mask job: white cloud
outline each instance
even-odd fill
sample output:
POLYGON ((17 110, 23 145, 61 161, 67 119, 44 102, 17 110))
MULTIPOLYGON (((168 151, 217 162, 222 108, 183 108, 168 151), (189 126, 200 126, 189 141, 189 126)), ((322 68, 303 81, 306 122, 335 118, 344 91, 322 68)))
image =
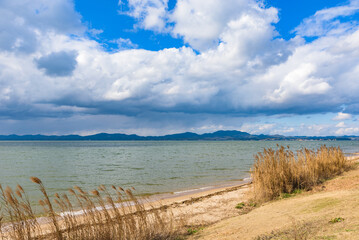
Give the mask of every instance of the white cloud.
POLYGON ((337 35, 342 34, 346 31, 352 28, 352 23, 344 23, 344 24, 340 21, 339 17, 343 17, 352 15, 359 11, 359 0, 352 0, 349 5, 344 5, 325 9, 317 11, 314 15, 304 20, 295 30, 296 33, 302 36, 321 36, 329 34, 333 34, 337 35))
POLYGON ((336 117, 335 117, 331 120, 338 121, 347 120, 352 118, 352 115, 351 114, 339 112, 336 117))
POLYGON ((347 128, 342 128, 338 129, 335 133, 337 135, 358 135, 359 133, 359 128, 357 127, 349 127, 347 128))
POLYGON ((286 74, 280 84, 278 88, 268 95, 268 99, 272 100, 273 102, 277 102, 282 103, 292 98, 297 95, 308 95, 317 94, 321 95, 329 91, 331 87, 323 78, 316 78, 312 76, 316 71, 314 63, 305 63, 299 65, 292 71, 286 74))
MULTIPOLYGON (((125 12, 119 12, 122 14, 126 14, 135 18, 139 21, 139 27, 149 30, 158 31, 156 32, 161 32, 165 31, 166 25, 167 12, 167 8, 168 0, 129 0, 128 3, 130 10, 125 12)), ((119 5, 125 4, 120 0, 119 5)))
MULTIPOLYGON (((359 93, 359 31, 356 22, 351 23, 351 30, 339 35, 325 34, 308 44, 299 36, 288 41, 278 38, 273 23, 278 22, 277 9, 266 8, 251 0, 231 0, 227 5, 220 1, 180 0, 172 13, 167 11, 167 1, 130 1, 132 7, 129 14, 140 20, 143 28, 158 31, 170 30, 173 34, 183 37, 192 47, 173 48, 154 51, 135 49, 136 45, 129 39, 117 39, 122 49, 114 53, 106 52, 99 43, 82 35, 83 27, 78 24, 81 18, 74 10, 72 1, 58 1, 57 5, 62 12, 58 17, 70 16, 63 24, 53 23, 55 16, 42 17, 43 23, 39 23, 36 14, 29 15, 33 6, 26 2, 20 12, 14 11, 20 2, 0 2, 0 10, 9 15, 0 15, 0 24, 9 21, 14 33, 10 28, 0 32, 5 38, 0 38, 0 112, 3 117, 16 118, 71 116, 79 113, 93 115, 107 114, 135 117, 141 115, 159 122, 164 121, 163 114, 183 114, 188 118, 194 114, 207 114, 206 119, 218 119, 220 115, 232 119, 251 116, 284 114, 304 114, 330 112, 338 112, 343 104, 347 106, 346 113, 339 113, 335 120, 342 121, 358 113, 359 93), (59 52, 77 52, 76 63, 60 78, 55 78, 38 69, 35 60, 59 52), (174 25, 173 29, 166 29, 171 20, 174 25), (160 13, 152 12, 151 8, 160 9, 160 13), (192 48, 202 50, 197 55, 192 48), (73 38, 72 33, 80 34, 73 38), (188 25, 187 20, 194 24, 188 25)), ((249 126, 229 123, 225 125, 257 133, 295 134, 298 130, 292 126, 281 127, 272 123, 249 126)), ((200 126, 203 117, 196 117, 193 122, 179 125, 178 129, 185 129, 189 126, 198 130, 220 128, 221 123, 208 120, 200 126)), ((316 124, 305 127, 306 131, 320 134, 331 131, 329 127, 316 124)), ((40 8, 41 12, 52 11, 55 3, 37 0, 33 4, 39 7, 50 3, 49 10, 40 8)), ((336 9, 329 9, 320 16, 329 15, 336 9)))
MULTIPOLYGON (((18 79, 18 71, 5 67, 6 74, 10 74, 15 81, 5 84, 5 88, 13 89, 15 83, 25 81, 45 86, 48 90, 43 94, 32 94, 37 101, 56 101, 59 105, 61 100, 73 95, 80 99, 71 104, 87 105, 89 101, 102 112, 100 104, 107 101, 118 101, 112 108, 105 111, 114 111, 118 108, 138 112, 145 108, 155 111, 238 112, 263 112, 264 108, 270 114, 277 111, 285 111, 289 108, 299 106, 297 111, 309 111, 328 106, 342 104, 341 98, 348 97, 349 92, 359 89, 359 84, 347 77, 353 72, 358 71, 359 54, 356 50, 359 44, 359 32, 349 33, 339 38, 324 37, 312 43, 304 44, 295 40, 287 43, 282 40, 272 40, 276 30, 270 24, 277 18, 275 10, 255 7, 252 2, 247 3, 248 7, 244 7, 237 18, 229 19, 219 36, 222 41, 217 47, 196 55, 191 48, 185 47, 178 49, 165 49, 157 52, 142 50, 127 50, 114 53, 108 53, 102 50, 99 44, 85 38, 74 39, 65 35, 45 32, 39 32, 38 37, 41 41, 41 50, 36 53, 37 57, 50 54, 55 51, 78 51, 77 60, 78 64, 73 76, 59 83, 42 76, 30 60, 35 56, 22 57, 24 77, 18 79), (339 93, 331 90, 342 88, 339 93), (347 71, 342 71, 344 65, 347 71), (342 81, 346 81, 345 87, 342 81), (291 51, 291 56, 287 59, 291 51)), ((4 62, 18 61, 15 53, 11 58, 3 54, 4 62)), ((120 39, 120 44, 134 44, 127 39, 120 39)), ((11 99, 22 99, 15 96, 17 90, 13 90, 11 99)), ((27 93, 38 91, 29 86, 27 93)), ((207 6, 216 8, 215 1, 207 6)), ((239 3, 244 5, 245 1, 239 1, 239 3)))
POLYGON ((126 38, 127 39, 121 38, 116 39, 109 42, 113 43, 116 43, 118 45, 117 49, 120 50, 136 48, 138 48, 138 45, 132 42, 130 39, 126 38))
POLYGON ((246 132, 248 132, 252 134, 273 134, 273 130, 279 127, 276 124, 272 123, 265 123, 267 124, 259 123, 245 123, 241 126, 240 130, 246 132))
POLYGON ((26 0, 22 1, 18 0, 2 0, 0 3, 0 50, 27 52, 34 52, 40 43, 38 42, 39 34, 40 32, 51 31, 61 34, 82 34, 85 29, 81 23, 81 17, 74 9, 74 5, 72 0, 54 0, 50 1, 44 0, 26 0))
POLYGON ((98 35, 102 34, 104 31, 100 29, 89 29, 88 31, 91 36, 93 36, 93 37, 98 39, 98 35))
POLYGON ((273 8, 265 9, 258 5, 255 1, 249 0, 228 0, 224 5, 222 0, 179 0, 173 12, 169 18, 175 24, 172 33, 176 36, 183 37, 184 41, 188 43, 194 48, 201 51, 217 47, 220 41, 229 42, 233 41, 233 36, 239 40, 253 40, 258 41, 257 32, 263 32, 262 26, 268 28, 269 32, 271 31, 271 23, 278 22, 277 10, 273 8))
POLYGON ((338 128, 342 128, 346 127, 345 123, 344 122, 340 122, 335 126, 338 128))
MULTIPOLYGON (((131 16, 139 21, 138 27, 159 32, 170 32, 173 36, 183 38, 186 43, 190 44, 192 48, 202 51, 218 47, 219 42, 233 42, 234 38, 240 38, 243 42, 252 41, 253 46, 260 40, 259 36, 266 32, 265 40, 271 39, 276 33, 270 24, 278 22, 277 9, 273 8, 265 8, 259 3, 253 0, 228 0, 224 5, 222 0, 181 0, 177 1, 174 11, 168 12, 168 0, 152 0, 148 1, 140 0, 129 0, 128 3, 130 10, 121 13, 131 16)), ((119 4, 125 4, 120 1, 119 4)))

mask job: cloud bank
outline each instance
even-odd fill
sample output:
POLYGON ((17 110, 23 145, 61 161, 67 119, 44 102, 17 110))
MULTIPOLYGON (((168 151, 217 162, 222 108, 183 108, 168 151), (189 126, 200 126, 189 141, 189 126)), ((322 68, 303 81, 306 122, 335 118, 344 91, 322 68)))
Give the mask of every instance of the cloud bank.
MULTIPOLYGON (((227 127, 241 127, 232 123, 238 120, 242 122, 255 117, 288 115, 295 116, 314 114, 340 113, 337 120, 345 119, 343 114, 359 114, 359 23, 345 18, 358 12, 359 1, 353 0, 348 4, 318 11, 315 15, 305 19, 294 31, 296 36, 289 40, 281 39, 274 26, 279 21, 278 10, 253 0, 231 0, 225 3, 219 0, 178 0, 174 9, 169 10, 167 0, 128 0, 129 10, 125 13, 137 20, 137 27, 183 39, 186 45, 180 48, 169 48, 158 51, 131 48, 137 46, 128 39, 119 39, 119 51, 109 52, 93 39, 88 38, 86 33, 92 32, 81 23, 81 15, 74 10, 74 3, 70 0, 34 1, 6 0, 0 2, 0 113, 4 121, 28 121, 32 119, 71 118, 98 116, 118 116, 123 119, 131 118, 134 124, 127 127, 133 129, 159 129, 174 119, 181 119, 178 130, 220 125, 219 119, 227 123, 227 127), (313 41, 306 41, 307 36, 316 37, 313 41), (163 124, 154 125, 158 121, 163 124)), ((346 132, 341 124, 339 131, 346 132)), ((290 126, 281 132, 291 131, 290 126)))

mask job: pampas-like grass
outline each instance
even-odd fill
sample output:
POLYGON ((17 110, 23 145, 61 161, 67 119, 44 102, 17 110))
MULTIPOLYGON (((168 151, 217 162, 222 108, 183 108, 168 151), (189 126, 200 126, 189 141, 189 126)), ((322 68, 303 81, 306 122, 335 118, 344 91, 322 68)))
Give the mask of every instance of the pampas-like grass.
POLYGON ((322 146, 315 151, 304 148, 295 153, 288 148, 278 146, 278 150, 274 150, 270 148, 263 151, 255 155, 255 162, 252 169, 253 191, 255 200, 261 202, 271 200, 277 198, 283 193, 291 193, 297 189, 309 189, 318 184, 351 168, 354 165, 346 159, 342 151, 339 147, 330 147, 322 146))
POLYGON ((16 239, 20 240, 41 239, 80 239, 112 239, 116 240, 141 239, 176 239, 183 223, 176 222, 169 211, 160 207, 155 207, 145 201, 134 196, 131 190, 125 190, 120 187, 111 186, 110 190, 101 184, 98 188, 88 192, 77 186, 69 190, 72 197, 56 193, 52 199, 48 194, 43 183, 39 178, 31 177, 31 181, 37 184, 44 198, 38 201, 42 208, 42 212, 35 213, 23 188, 19 184, 14 192, 9 186, 4 189, 0 186, 0 239, 16 239), (40 215, 45 217, 40 223, 39 218, 40 215), (54 208, 59 209, 57 213, 54 208))

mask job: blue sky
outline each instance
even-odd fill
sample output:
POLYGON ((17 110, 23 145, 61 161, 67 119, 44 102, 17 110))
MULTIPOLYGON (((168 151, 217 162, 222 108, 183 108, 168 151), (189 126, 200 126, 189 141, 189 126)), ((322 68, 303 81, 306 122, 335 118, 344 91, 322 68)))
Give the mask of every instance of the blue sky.
POLYGON ((272 0, 263 1, 249 0, 147 0, 110 0, 106 1, 82 0, 2 0, 0 4, 0 134, 91 134, 101 132, 135 133, 141 135, 158 135, 188 131, 200 133, 230 129, 241 130, 256 134, 311 135, 359 135, 359 21, 359 1, 309 0, 294 1, 272 0))
MULTIPOLYGON (((110 44, 112 39, 125 38, 130 39, 140 48, 151 50, 158 50, 173 47, 180 47, 186 44, 181 38, 174 38, 168 34, 159 34, 155 32, 135 27, 138 22, 137 20, 125 14, 119 14, 131 10, 127 1, 110 0, 100 4, 94 0, 75 0, 75 6, 76 11, 80 12, 82 17, 82 22, 90 28, 98 29, 104 31, 97 40, 105 44, 106 47, 113 48, 118 47, 114 44, 110 44)), ((312 1, 308 0, 296 1, 272 0, 268 0, 263 3, 268 7, 276 7, 279 11, 278 15, 281 20, 275 25, 280 37, 288 40, 296 35, 291 31, 300 24, 302 20, 315 14, 318 10, 342 5, 348 2, 343 1, 336 1, 320 0, 312 1)), ((176 0, 171 0, 167 2, 168 11, 173 11, 176 5, 176 0)))

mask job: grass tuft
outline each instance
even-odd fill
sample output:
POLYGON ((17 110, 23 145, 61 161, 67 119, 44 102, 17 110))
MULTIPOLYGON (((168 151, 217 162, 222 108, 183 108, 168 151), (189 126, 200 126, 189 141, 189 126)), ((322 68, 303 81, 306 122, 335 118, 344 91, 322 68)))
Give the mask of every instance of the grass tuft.
POLYGON ((245 203, 243 202, 239 203, 235 206, 235 208, 239 209, 243 209, 241 208, 245 207, 245 203))
POLYGON ((55 194, 53 199, 48 195, 43 183, 39 178, 31 177, 31 181, 37 184, 43 196, 39 201, 42 211, 35 213, 28 197, 23 188, 19 184, 14 190, 7 186, 4 190, 0 184, 0 239, 13 239, 17 240, 46 239, 68 240, 75 239, 96 239, 100 240, 105 239, 111 240, 144 239, 175 239, 182 234, 181 230, 184 222, 176 221, 170 211, 160 206, 155 207, 143 199, 137 199, 129 188, 125 190, 119 187, 111 186, 110 190, 101 184, 98 188, 88 192, 77 186, 69 190, 72 196, 70 197, 65 194, 55 194), (45 216, 44 218, 36 218, 40 215, 45 216), (55 211, 55 209, 60 209, 60 213, 55 211))
POLYGON ((253 185, 253 189, 255 201, 263 202, 275 199, 281 196, 285 198, 290 197, 292 193, 298 193, 302 190, 308 190, 324 181, 342 173, 350 169, 354 164, 346 159, 340 148, 322 146, 316 151, 309 150, 305 148, 295 153, 288 148, 281 146, 276 150, 269 148, 255 155, 255 162, 252 173, 253 185))
POLYGON ((332 219, 328 222, 330 223, 334 223, 343 222, 344 220, 345 219, 341 217, 337 217, 332 219))
POLYGON ((187 229, 187 233, 188 235, 192 235, 198 232, 200 232, 198 231, 205 229, 202 227, 191 227, 187 229))

